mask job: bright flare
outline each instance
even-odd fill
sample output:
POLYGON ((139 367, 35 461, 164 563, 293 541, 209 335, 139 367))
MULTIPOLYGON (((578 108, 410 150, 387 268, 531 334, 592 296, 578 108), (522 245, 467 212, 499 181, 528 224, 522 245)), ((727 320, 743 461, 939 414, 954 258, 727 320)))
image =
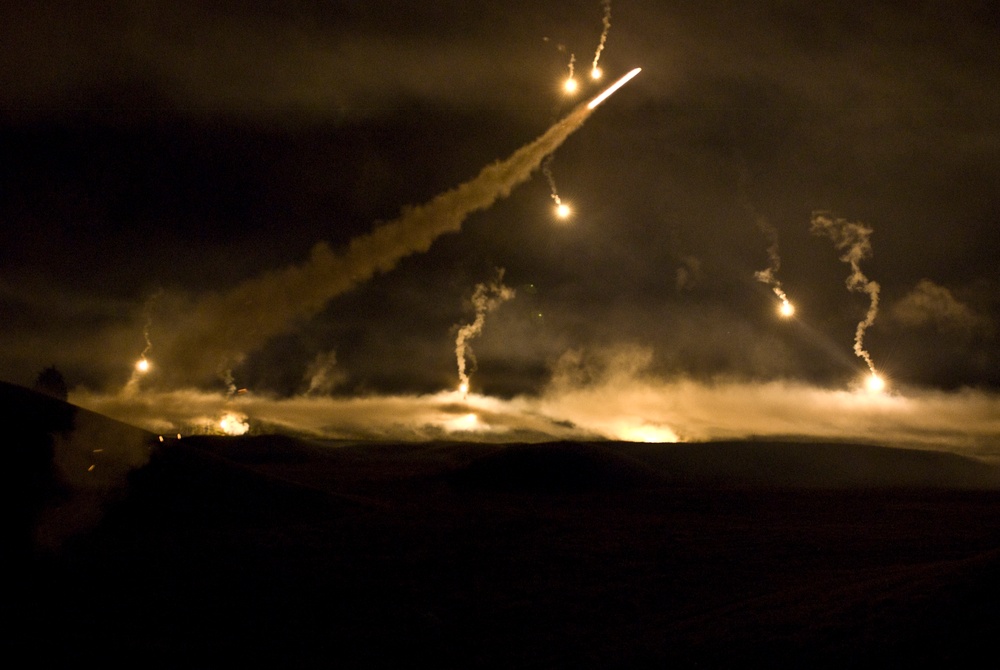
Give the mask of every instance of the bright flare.
POLYGON ((886 384, 884 378, 873 372, 868 378, 866 382, 867 387, 870 392, 877 393, 883 391, 886 384))
POLYGON ((461 382, 459 386, 459 391, 463 396, 468 394, 469 390, 469 384, 465 382, 461 382))
POLYGON ((603 75, 601 68, 596 67, 591 70, 591 75, 592 79, 596 80, 600 79, 603 75))
POLYGON ((561 219, 566 219, 571 215, 572 211, 568 204, 561 203, 556 206, 555 211, 557 217, 561 219))
POLYGON ((246 416, 228 411, 219 422, 219 428, 227 435, 237 436, 246 434, 249 430, 249 424, 246 420, 246 416))
POLYGON ((145 373, 149 371, 150 367, 150 363, 145 357, 136 362, 135 369, 140 373, 145 373))
POLYGON ((578 85, 577 80, 571 77, 567 78, 564 84, 564 91, 569 94, 576 92, 578 85))
POLYGON ((790 317, 795 314, 795 309, 793 305, 786 299, 784 299, 781 304, 779 308, 779 312, 781 316, 786 317, 790 317))
POLYGON ((639 73, 642 69, 637 67, 629 72, 614 83, 588 103, 587 109, 592 110, 639 73))

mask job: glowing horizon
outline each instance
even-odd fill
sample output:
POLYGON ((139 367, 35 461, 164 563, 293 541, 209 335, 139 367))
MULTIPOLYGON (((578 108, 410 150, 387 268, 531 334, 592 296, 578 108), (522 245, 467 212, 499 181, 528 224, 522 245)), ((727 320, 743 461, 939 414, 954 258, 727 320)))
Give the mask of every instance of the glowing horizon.
POLYGON ((82 389, 71 390, 70 399, 77 405, 161 434, 189 433, 282 432, 325 439, 422 441, 445 439, 491 442, 572 440, 604 440, 676 442, 771 438, 776 439, 829 440, 936 449, 1000 460, 1000 394, 968 389, 952 392, 921 389, 873 391, 862 379, 856 389, 830 389, 796 381, 747 382, 734 381, 698 382, 688 378, 658 379, 624 365, 621 370, 610 369, 600 378, 584 384, 569 382, 570 375, 557 374, 538 394, 499 398, 459 389, 431 394, 350 396, 343 397, 308 395, 285 397, 251 393, 235 395, 191 389, 104 394, 82 389))

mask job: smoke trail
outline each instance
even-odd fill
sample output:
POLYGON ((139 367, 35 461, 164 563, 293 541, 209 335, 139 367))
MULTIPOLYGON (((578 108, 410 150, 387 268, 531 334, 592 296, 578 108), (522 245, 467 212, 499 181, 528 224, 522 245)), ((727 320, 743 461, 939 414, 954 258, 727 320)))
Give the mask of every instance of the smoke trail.
POLYGON ((794 312, 794 308, 788 299, 780 281, 776 276, 781 266, 780 251, 777 228, 765 217, 757 212, 750 200, 747 190, 748 176, 745 169, 741 171, 738 190, 740 203, 754 221, 756 225, 768 243, 767 252, 769 264, 767 268, 755 272, 754 276, 756 280, 769 286, 780 301, 782 314, 789 316, 794 312))
POLYGON ((157 300, 163 295, 163 290, 159 289, 147 301, 143 309, 143 313, 145 317, 145 323, 143 329, 143 334, 145 345, 129 379, 121 391, 127 395, 135 392, 142 377, 148 373, 150 369, 149 354, 153 347, 150 332, 153 319, 152 312, 157 300))
POLYGON ((555 150, 586 121, 594 108, 581 104, 535 140, 517 150, 506 159, 486 166, 477 176, 421 205, 404 207, 398 219, 377 226, 369 233, 353 239, 342 251, 336 252, 322 241, 312 249, 309 259, 300 264, 268 272, 245 281, 224 293, 212 293, 186 305, 179 305, 178 321, 164 334, 162 346, 172 366, 168 371, 174 378, 201 381, 277 335, 290 330, 298 323, 316 314, 332 299, 379 273, 389 272, 404 257, 428 250, 435 239, 446 233, 459 231, 463 222, 470 214, 490 207, 496 200, 508 196, 513 188, 527 180, 545 157, 555 150))
POLYGON ((574 71, 575 59, 575 54, 571 53, 568 65, 568 75, 565 84, 565 90, 570 93, 576 90, 576 83, 574 71))
POLYGON ((610 28, 611 4, 610 0, 603 0, 602 4, 604 10, 602 19, 603 27, 599 43, 594 56, 592 67, 592 75, 595 79, 601 77, 601 72, 598 66, 601 54, 605 46, 610 28))
POLYGON ((346 379, 346 373, 337 369, 336 352, 332 350, 328 352, 318 354, 308 367, 305 376, 309 386, 304 394, 308 396, 319 395, 328 395, 335 387, 346 379))
POLYGON ((812 215, 810 231, 814 234, 827 236, 833 240, 835 247, 843 252, 839 259, 851 265, 851 275, 845 280, 848 290, 868 293, 871 302, 866 316, 857 326, 854 344, 854 353, 866 362, 873 376, 876 372, 870 354, 864 349, 863 340, 866 330, 874 321, 877 315, 880 286, 877 282, 869 280, 860 270, 860 261, 871 256, 872 250, 869 238, 873 231, 862 223, 833 217, 829 212, 816 211, 812 215))
POLYGON ((473 367, 469 372, 474 371, 475 360, 468 345, 468 340, 479 335, 484 325, 486 314, 515 296, 515 291, 502 283, 504 269, 497 269, 497 278, 488 284, 481 283, 476 286, 471 301, 475 310, 475 318, 473 322, 461 327, 458 331, 455 348, 460 383, 459 388, 464 395, 469 389, 469 374, 466 369, 466 356, 472 357, 473 367))
POLYGON ((550 155, 542 162, 541 169, 550 187, 551 197, 555 204, 555 213, 557 217, 565 219, 570 215, 571 211, 569 206, 563 203, 561 198, 558 193, 554 177, 551 169, 551 165, 554 159, 554 155, 550 155))

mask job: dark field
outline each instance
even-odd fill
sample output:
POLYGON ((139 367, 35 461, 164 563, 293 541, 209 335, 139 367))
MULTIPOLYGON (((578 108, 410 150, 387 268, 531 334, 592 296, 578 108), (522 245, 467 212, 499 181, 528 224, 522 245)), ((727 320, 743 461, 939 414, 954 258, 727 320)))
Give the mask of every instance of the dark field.
MULTIPOLYGON (((858 445, 747 443, 668 445, 589 443, 496 446, 453 443, 320 445, 278 436, 159 440, 76 409, 70 415, 75 431, 101 424, 106 448, 142 437, 150 461, 89 488, 30 455, 47 444, 43 438, 58 405, 5 387, 6 420, 23 426, 5 438, 14 458, 4 474, 10 519, 3 637, 7 655, 26 651, 35 662, 184 667, 255 666, 523 668, 638 667, 843 667, 877 662, 921 667, 974 666, 992 651, 1000 618, 1000 481, 994 468, 952 455, 858 445), (63 541, 34 547, 26 540, 29 522, 34 526, 63 541)), ((67 463, 57 439, 52 463, 67 463)))

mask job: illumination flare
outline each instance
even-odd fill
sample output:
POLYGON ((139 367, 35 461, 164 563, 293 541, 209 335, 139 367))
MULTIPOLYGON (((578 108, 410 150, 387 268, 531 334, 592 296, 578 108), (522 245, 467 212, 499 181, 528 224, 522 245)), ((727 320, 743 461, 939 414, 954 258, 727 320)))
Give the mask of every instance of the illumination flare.
POLYGON ((564 85, 564 91, 570 94, 576 92, 578 85, 574 75, 575 54, 571 54, 568 66, 568 75, 564 85))
POLYGON ((548 182, 551 193, 551 197, 555 204, 555 215, 561 219, 565 219, 569 217, 572 212, 568 204, 564 203, 558 193, 551 167, 554 156, 550 155, 543 162, 541 167, 542 171, 548 182))
POLYGON ((779 250, 778 230, 768 219, 758 213, 751 202, 748 192, 748 186, 749 176, 745 167, 742 167, 739 182, 739 200, 768 242, 767 252, 769 263, 768 267, 754 273, 755 280, 769 285, 780 302, 778 313, 783 317, 788 318, 794 315, 795 309, 783 289, 781 282, 776 276, 782 265, 779 250))

